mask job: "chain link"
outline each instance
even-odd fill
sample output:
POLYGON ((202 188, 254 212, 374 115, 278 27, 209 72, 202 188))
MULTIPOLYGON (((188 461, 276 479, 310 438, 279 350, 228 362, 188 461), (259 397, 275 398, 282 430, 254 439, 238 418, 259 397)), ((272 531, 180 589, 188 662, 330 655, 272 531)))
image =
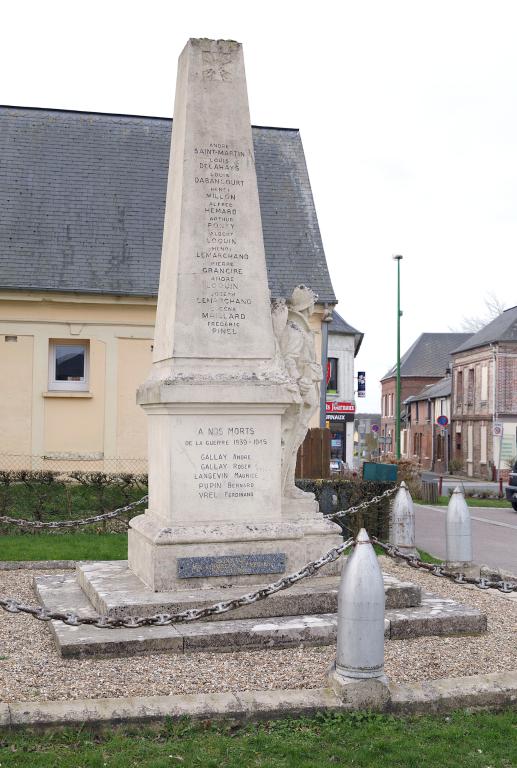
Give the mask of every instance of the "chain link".
POLYGON ((64 612, 49 611, 41 606, 32 606, 26 605, 13 598, 0 598, 0 607, 10 613, 26 613, 41 621, 57 620, 72 626, 90 625, 101 629, 128 628, 137 628, 145 626, 165 626, 173 624, 195 621, 228 612, 264 599, 280 591, 288 588, 299 581, 307 577, 312 576, 324 566, 336 560, 343 552, 354 544, 354 539, 350 538, 342 544, 329 550, 319 558, 308 563, 298 571, 257 590, 234 599, 217 603, 207 607, 198 609, 194 608, 175 614, 161 613, 146 617, 136 617, 128 616, 120 618, 115 618, 107 616, 89 617, 80 617, 74 611, 64 612))
POLYGON ((503 593, 508 594, 513 592, 517 592, 517 583, 504 580, 491 580, 484 577, 473 577, 460 572, 451 572, 447 570, 439 564, 428 563, 415 556, 403 552, 391 543, 382 542, 372 535, 371 541, 382 549, 389 557, 401 559, 405 561, 412 567, 422 569, 437 577, 447 578, 452 581, 459 584, 471 584, 480 589, 496 589, 503 593))
POLYGON ((358 511, 381 501, 381 500, 390 496, 398 490, 398 485, 388 489, 381 494, 363 502, 357 506, 333 513, 323 515, 324 518, 329 519, 339 519, 345 516, 358 511))
POLYGON ((127 505, 105 513, 82 519, 72 519, 61 521, 53 521, 49 522, 35 521, 4 516, 0 516, 0 523, 7 523, 16 525, 23 528, 46 529, 56 529, 88 525, 117 517, 147 502, 148 496, 146 495, 140 499, 127 505))
MULTIPOLYGON (((340 545, 329 550, 319 558, 308 563, 299 570, 275 582, 234 599, 217 603, 207 607, 198 609, 194 608, 175 614, 161 613, 146 617, 135 617, 129 616, 117 618, 107 616, 87 617, 80 617, 73 611, 64 612, 49 611, 43 607, 26 605, 14 598, 0 598, 0 607, 10 613, 26 613, 41 621, 60 621, 71 626, 89 625, 104 629, 127 628, 138 628, 144 626, 162 626, 199 620, 231 611, 264 599, 280 591, 288 588, 305 578, 315 575, 322 567, 338 559, 341 554, 354 545, 354 538, 349 538, 340 545)), ((115 517, 147 501, 149 497, 145 496, 138 501, 107 513, 78 521, 72 520, 47 523, 9 518, 0 516, 0 522, 9 522, 22 526, 40 528, 51 528, 70 527, 80 524, 84 525, 115 517)), ((326 519, 339 518, 367 507, 376 503, 396 492, 397 487, 387 489, 384 493, 347 510, 324 515, 326 519)))
MULTIPOLYGON (((108 512, 81 519, 72 519, 61 521, 52 521, 48 522, 27 520, 22 518, 14 518, 6 516, 0 516, 0 523, 6 523, 15 525, 23 528, 46 529, 55 529, 88 525, 114 518, 127 512, 149 501, 147 494, 140 499, 127 505, 108 512)), ((386 490, 381 494, 354 507, 338 512, 322 515, 327 519, 341 518, 348 514, 356 512, 371 505, 380 501, 396 492, 397 486, 386 490)))

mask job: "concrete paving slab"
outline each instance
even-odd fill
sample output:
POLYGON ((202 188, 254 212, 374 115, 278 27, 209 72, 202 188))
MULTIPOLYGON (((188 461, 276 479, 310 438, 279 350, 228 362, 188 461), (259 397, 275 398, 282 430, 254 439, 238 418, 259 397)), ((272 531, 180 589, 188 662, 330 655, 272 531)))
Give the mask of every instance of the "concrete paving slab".
MULTIPOLYGON (((223 622, 195 622, 159 627, 144 627, 137 629, 99 629, 86 625, 75 627, 56 621, 50 622, 50 628, 62 657, 132 655, 146 652, 167 651, 174 653, 209 651, 226 652, 242 649, 295 647, 301 645, 331 645, 337 641, 337 613, 242 619, 235 619, 232 611, 223 622)), ((474 634, 486 629, 486 617, 476 610, 425 592, 422 605, 405 609, 387 609, 385 617, 385 638, 401 638, 435 634, 474 634)), ((35 582, 38 594, 48 609, 65 611, 77 607, 81 615, 96 615, 92 607, 72 574, 36 577, 35 582)))
MULTIPOLYGON (((229 600, 258 589, 268 582, 252 585, 205 589, 188 589, 172 592, 155 592, 146 586, 127 566, 127 561, 109 561, 93 563, 78 563, 77 580, 98 613, 114 617, 132 615, 145 616, 160 612, 175 613, 192 607, 201 608, 216 602, 229 600)), ((233 612, 234 617, 240 619, 261 617, 305 615, 336 612, 339 576, 331 576, 303 581, 264 600, 240 608, 233 612)), ((403 608, 419 605, 421 589, 410 582, 402 582, 392 576, 384 575, 387 608, 403 608)), ((226 620, 223 614, 213 620, 226 620)))
POLYGON ((487 631, 487 616, 476 609, 432 593, 423 592, 421 605, 411 609, 387 611, 386 615, 390 618, 390 639, 398 639, 434 635, 479 634, 487 631))
POLYGON ((211 693, 213 694, 145 697, 112 698, 87 700, 83 699, 57 701, 23 702, 9 704, 11 726, 29 726, 54 724, 111 723, 135 721, 142 722, 161 719, 168 717, 175 719, 182 717, 201 718, 215 717, 224 718, 243 717, 243 706, 233 693, 211 693))
POLYGON ((294 717, 313 714, 323 711, 338 711, 344 708, 342 703, 330 688, 323 689, 297 689, 237 692, 235 695, 240 704, 247 719, 255 720, 262 719, 272 719, 284 716, 294 717))
POLYGON ((517 671, 502 672, 467 677, 443 679, 418 683, 400 684, 390 683, 391 699, 391 709, 401 714, 439 713, 459 709, 497 709, 512 706, 517 702, 517 671))

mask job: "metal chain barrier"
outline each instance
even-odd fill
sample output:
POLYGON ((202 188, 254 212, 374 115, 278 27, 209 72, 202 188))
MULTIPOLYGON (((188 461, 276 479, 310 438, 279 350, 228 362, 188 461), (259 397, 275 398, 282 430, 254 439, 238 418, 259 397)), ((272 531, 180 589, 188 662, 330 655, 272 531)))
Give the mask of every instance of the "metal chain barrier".
MULTIPOLYGON (((198 609, 194 608, 175 614, 161 613, 146 617, 135 617, 129 616, 117 618, 107 616, 89 617, 81 617, 72 611, 65 612, 49 611, 43 607, 26 605, 14 598, 0 598, 0 607, 10 613, 26 613, 41 621, 60 621, 71 626, 89 625, 103 629, 128 628, 139 628, 145 626, 164 626, 198 620, 222 614, 267 598, 271 595, 288 588, 305 578, 315 575, 322 567, 337 560, 341 554, 355 544, 354 538, 349 538, 342 544, 329 550, 319 558, 308 563, 298 571, 268 585, 234 599, 217 603, 207 607, 198 609)), ((12 522, 16 524, 39 528, 48 528, 69 527, 79 524, 87 524, 114 517, 147 501, 147 495, 138 501, 116 510, 80 521, 60 521, 45 523, 19 520, 12 518, 0 517, 0 521, 12 522)), ((338 518, 365 508, 396 492, 397 487, 392 487, 381 494, 356 506, 340 512, 324 515, 326 519, 338 518)))
POLYGON ((349 508, 349 509, 323 515, 324 518, 329 519, 339 519, 352 513, 357 512, 382 500, 394 494, 398 490, 399 486, 395 486, 388 489, 381 494, 370 499, 354 507, 349 508))
POLYGON ((458 572, 448 572, 442 565, 428 563, 415 556, 403 552, 392 544, 380 541, 375 536, 371 536, 371 541, 382 549, 389 557, 401 559, 408 563, 412 567, 425 570, 433 575, 437 577, 447 578, 458 584, 471 584, 482 590, 491 589, 496 589, 501 592, 507 594, 517 591, 517 583, 504 580, 491 580, 484 577, 474 577, 458 572))
POLYGON ((0 516, 0 523, 7 523, 16 525, 23 528, 46 529, 56 529, 88 525, 114 518, 127 512, 147 502, 148 496, 146 495, 140 499, 127 505, 108 512, 82 519, 72 519, 61 521, 53 521, 49 522, 37 521, 33 521, 25 519, 14 518, 6 516, 0 516))
POLYGON ((342 544, 329 550, 319 558, 307 564, 300 570, 287 576, 252 593, 246 594, 234 599, 213 604, 205 608, 191 609, 175 614, 160 613, 149 617, 130 617, 114 618, 106 616, 94 617, 79 617, 75 612, 51 612, 40 606, 32 606, 26 605, 12 598, 0 598, 0 607, 10 613, 26 613, 41 621, 58 620, 71 626, 90 625, 102 629, 127 628, 139 628, 145 626, 162 626, 198 620, 227 612, 254 603, 289 587, 307 577, 312 576, 324 566, 336 560, 343 552, 354 544, 354 539, 350 538, 342 544))
MULTIPOLYGON (((52 521, 48 522, 27 520, 22 518, 14 518, 6 516, 0 516, 0 523, 6 523, 15 525, 22 528, 47 529, 55 529, 87 525, 114 518, 127 512, 149 501, 147 494, 140 499, 127 505, 108 512, 81 519, 71 519, 63 521, 52 521)), ((352 513, 360 510, 380 501, 396 492, 399 487, 394 487, 387 490, 381 494, 354 507, 338 512, 323 515, 324 518, 329 519, 340 518, 352 513)))

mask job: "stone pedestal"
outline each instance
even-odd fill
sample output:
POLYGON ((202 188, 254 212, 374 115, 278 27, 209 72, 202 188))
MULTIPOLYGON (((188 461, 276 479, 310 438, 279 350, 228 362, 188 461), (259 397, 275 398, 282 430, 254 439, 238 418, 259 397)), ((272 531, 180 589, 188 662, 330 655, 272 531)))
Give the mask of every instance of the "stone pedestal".
MULTIPOLYGON (((150 382, 139 391, 139 400, 148 414, 149 434, 149 505, 146 513, 133 519, 130 524, 128 551, 129 568, 148 586, 155 591, 181 590, 228 584, 254 584, 273 581, 298 569, 341 541, 339 527, 322 518, 315 501, 308 499, 281 499, 281 417, 290 394, 271 375, 260 383, 247 381, 245 376, 238 382, 227 377, 205 385, 158 382, 150 382)), ((326 576, 337 571, 338 565, 333 564, 325 569, 326 576)))

